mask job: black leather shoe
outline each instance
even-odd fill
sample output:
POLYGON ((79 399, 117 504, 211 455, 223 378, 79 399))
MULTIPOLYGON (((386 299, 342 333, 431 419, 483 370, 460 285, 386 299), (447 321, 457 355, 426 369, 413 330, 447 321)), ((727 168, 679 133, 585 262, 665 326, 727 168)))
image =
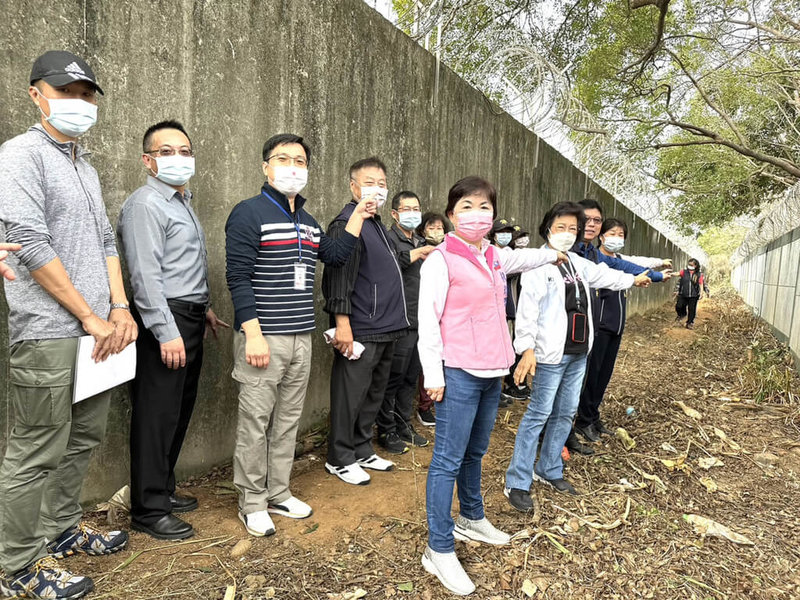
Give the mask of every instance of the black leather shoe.
POLYGON ((592 424, 585 427, 581 427, 575 426, 574 431, 579 434, 588 441, 593 443, 600 441, 600 436, 592 424))
POLYGON ((575 434, 574 432, 571 432, 565 444, 568 449, 573 452, 584 455, 594 455, 594 450, 590 446, 581 442, 575 434))
POLYGON ((198 502, 196 498, 188 496, 184 496, 176 494, 170 495, 170 502, 172 513, 183 513, 192 511, 198 508, 198 502))
POLYGON ((594 430, 602 435, 614 435, 615 433, 614 431, 609 429, 604 425, 602 421, 597 421, 594 425, 594 430))
POLYGON ((195 532, 190 524, 171 514, 167 514, 151 525, 146 525, 133 520, 131 522, 131 526, 134 530, 146 533, 155 538, 163 540, 182 540, 193 536, 195 532))

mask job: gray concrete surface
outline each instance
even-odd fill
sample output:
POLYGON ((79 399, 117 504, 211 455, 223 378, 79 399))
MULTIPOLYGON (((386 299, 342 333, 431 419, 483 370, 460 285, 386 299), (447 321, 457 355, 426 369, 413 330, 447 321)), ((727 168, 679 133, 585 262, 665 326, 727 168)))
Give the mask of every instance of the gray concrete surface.
POLYGON ((732 282, 746 303, 753 308, 754 313, 771 325, 777 337, 788 344, 795 356, 800 358, 800 228, 784 235, 751 255, 743 262, 734 268, 732 274, 732 282))
MULTIPOLYGON (((443 66, 437 88, 435 59, 360 0, 250 1, 203 2, 190 0, 135 3, 94 0, 25 1, 5 3, 0 28, 6 58, 0 66, 0 140, 10 139, 38 120, 38 115, 25 93, 32 60, 47 49, 70 49, 90 60, 107 94, 101 101, 98 125, 84 138, 100 175, 110 218, 115 221, 123 200, 145 180, 140 158, 141 137, 146 126, 165 118, 177 118, 187 126, 197 152, 197 173, 190 186, 195 194, 195 206, 208 236, 213 302, 218 315, 232 321, 231 305, 224 278, 224 223, 233 204, 257 193, 262 183, 260 148, 268 136, 288 130, 305 136, 314 151, 308 188, 309 210, 325 225, 348 199, 347 167, 356 160, 376 153, 388 164, 390 192, 408 188, 420 194, 424 209, 444 209, 448 188, 463 175, 480 174, 497 184, 501 213, 534 228, 547 208, 556 201, 595 196, 631 226, 629 253, 672 257, 679 265, 686 257, 555 151, 443 66)), ((184 476, 230 460, 237 402, 231 377, 231 337, 228 332, 220 341, 208 341, 198 404, 179 467, 184 476)), ((130 408, 126 390, 117 391, 107 439, 95 456, 84 494, 88 500, 106 496, 127 481, 127 426, 130 408)), ((324 420, 328 405, 328 381, 331 353, 317 337, 303 428, 324 420)), ((631 308, 635 311, 664 303, 669 297, 671 285, 632 293, 631 308)), ((7 369, 6 307, 0 297, 1 372, 7 369)), ((7 431, 6 386, 0 386, 0 437, 7 431)), ((327 322, 320 310, 317 322, 327 322)))

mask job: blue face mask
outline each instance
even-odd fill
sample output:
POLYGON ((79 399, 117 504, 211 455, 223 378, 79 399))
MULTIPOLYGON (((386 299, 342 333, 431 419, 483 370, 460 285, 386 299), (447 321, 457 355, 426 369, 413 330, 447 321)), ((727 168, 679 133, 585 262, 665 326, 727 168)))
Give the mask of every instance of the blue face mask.
POLYGON ((503 247, 507 246, 511 242, 512 236, 512 232, 500 232, 496 234, 496 241, 498 246, 503 247))
POLYGON ((400 212, 398 222, 401 227, 408 231, 415 229, 421 224, 421 215, 419 211, 405 211, 401 213, 400 212))
MULTIPOLYGON (((50 115, 44 117, 56 130, 71 138, 76 138, 83 134, 95 124, 97 117, 97 105, 78 99, 51 99, 38 92, 41 97, 47 99, 49 104, 50 115)), ((40 111, 44 114, 40 106, 40 111)))
POLYGON ((195 170, 195 157, 184 157, 177 154, 172 156, 154 158, 158 167, 158 171, 155 175, 156 178, 170 185, 180 186, 185 185, 194 174, 195 170))

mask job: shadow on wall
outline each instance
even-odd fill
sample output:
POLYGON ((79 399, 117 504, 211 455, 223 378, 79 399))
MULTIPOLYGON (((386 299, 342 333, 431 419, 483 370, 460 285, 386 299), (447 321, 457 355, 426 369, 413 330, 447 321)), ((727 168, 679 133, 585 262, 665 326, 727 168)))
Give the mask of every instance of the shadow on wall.
MULTIPOLYGON (((28 2, 7 3, 0 26, 0 39, 16 39, 0 69, 0 141, 22 132, 39 118, 25 92, 33 59, 47 49, 62 48, 79 53, 92 64, 106 93, 101 101, 98 125, 86 137, 113 223, 125 198, 145 180, 140 160, 141 136, 148 125, 166 118, 181 119, 192 137, 197 155, 197 174, 191 181, 194 205, 207 233, 212 297, 217 315, 232 323, 232 309, 224 278, 224 223, 234 204, 257 194, 262 182, 260 149, 265 139, 287 130, 305 136, 314 153, 306 195, 310 212, 325 226, 348 199, 347 167, 357 159, 377 153, 387 164, 390 190, 409 189, 418 192, 424 209, 443 210, 450 185, 467 174, 481 174, 497 184, 500 212, 533 229, 549 206, 558 200, 579 200, 588 195, 598 198, 608 211, 629 222, 632 232, 627 250, 635 255, 670 256, 680 265, 682 254, 540 139, 509 116, 493 112, 482 95, 444 67, 435 89, 435 59, 360 0, 320 0, 315 2, 113 3, 97 0, 67 0, 39 5, 32 11, 28 2), (263 23, 280 24, 265 37, 263 23)), ((196 410, 179 465, 179 474, 202 471, 231 459, 237 406, 236 390, 230 376, 232 362, 230 331, 218 341, 209 340, 196 410)), ((83 495, 87 499, 106 497, 128 479, 127 428, 130 413, 126 389, 116 391, 106 440, 95 455, 83 495)), ((331 351, 317 335, 302 427, 326 418, 331 351)), ((633 312, 665 302, 671 294, 666 285, 632 293, 630 307, 633 312)), ((0 344, 7 345, 6 305, 0 306, 0 344)), ((7 410, 0 411, 3 433, 8 427, 7 410)), ((327 316, 318 311, 318 324, 327 324, 327 316)), ((0 400, 6 406, 6 389, 2 385, 0 400)), ((320 305, 319 278, 316 293, 320 305)))

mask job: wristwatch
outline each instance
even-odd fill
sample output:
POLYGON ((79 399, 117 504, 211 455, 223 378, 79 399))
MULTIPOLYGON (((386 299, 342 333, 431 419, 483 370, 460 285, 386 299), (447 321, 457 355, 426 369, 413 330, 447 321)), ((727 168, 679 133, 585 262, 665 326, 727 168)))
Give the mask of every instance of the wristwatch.
POLYGON ((121 309, 130 311, 130 307, 128 303, 111 303, 110 308, 112 310, 117 309, 121 309))

